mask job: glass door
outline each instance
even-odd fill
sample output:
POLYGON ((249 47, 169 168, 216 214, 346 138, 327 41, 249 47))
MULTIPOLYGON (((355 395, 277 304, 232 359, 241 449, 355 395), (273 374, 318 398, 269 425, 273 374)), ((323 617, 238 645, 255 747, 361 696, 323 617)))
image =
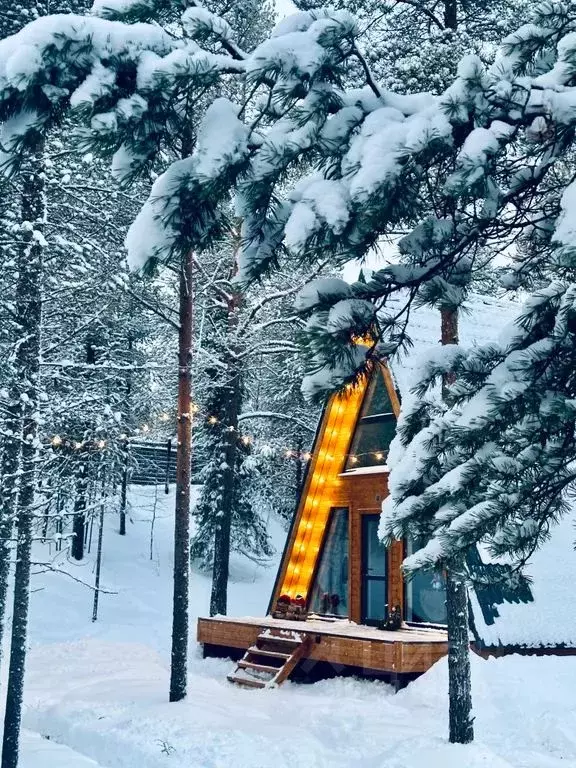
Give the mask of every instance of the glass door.
POLYGON ((387 612, 387 551, 378 538, 379 514, 365 514, 361 515, 362 525, 362 623, 375 626, 380 621, 386 618, 387 612))
POLYGON ((323 615, 348 617, 348 551, 349 547, 348 530, 348 508, 333 508, 331 512, 330 521, 316 572, 315 580, 309 607, 311 612, 323 615))

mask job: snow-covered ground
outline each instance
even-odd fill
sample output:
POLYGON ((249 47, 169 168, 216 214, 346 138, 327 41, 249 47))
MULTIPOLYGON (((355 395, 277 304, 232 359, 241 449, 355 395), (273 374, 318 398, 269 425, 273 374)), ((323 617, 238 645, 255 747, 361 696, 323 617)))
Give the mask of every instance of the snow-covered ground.
MULTIPOLYGON (((150 557, 150 524, 154 504, 149 490, 132 491, 133 515, 125 539, 115 533, 115 518, 108 518, 101 586, 117 594, 102 594, 99 621, 91 623, 92 596, 85 587, 60 574, 43 574, 35 577, 32 608, 31 645, 27 679, 23 768, 225 768, 480 768, 576 768, 576 658, 509 658, 487 662, 473 658, 477 742, 464 748, 446 743, 446 665, 443 661, 397 696, 382 683, 340 679, 304 686, 289 683, 277 690, 253 691, 237 689, 224 680, 230 661, 202 660, 192 641, 188 700, 177 704, 167 704, 170 633, 172 498, 158 497, 152 561, 150 557)), ((265 611, 275 573, 276 561, 266 570, 245 559, 234 558, 229 613, 257 615, 265 611)), ((209 580, 194 572, 191 583, 193 615, 207 612, 209 580)), ((80 566, 64 565, 74 576, 89 583, 93 578, 92 559, 80 566)), ((272 520, 276 545, 281 550, 283 534, 280 526, 272 520)))

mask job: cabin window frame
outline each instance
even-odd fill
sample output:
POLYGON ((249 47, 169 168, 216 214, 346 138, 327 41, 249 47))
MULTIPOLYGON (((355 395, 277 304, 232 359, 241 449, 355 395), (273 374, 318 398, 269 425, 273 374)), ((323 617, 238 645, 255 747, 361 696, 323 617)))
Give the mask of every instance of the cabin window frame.
POLYGON ((372 424, 387 424, 392 423, 394 427, 392 438, 393 439, 396 431, 397 415, 394 409, 393 398, 389 390, 388 383, 384 370, 379 369, 375 371, 374 377, 366 389, 363 401, 351 437, 343 472, 377 466, 385 468, 391 441, 386 448, 377 448, 373 451, 362 452, 358 453, 354 448, 356 438, 360 442, 362 426, 372 424), (365 411, 370 409, 372 401, 376 394, 377 387, 379 380, 386 392, 390 407, 389 411, 372 414, 362 415, 365 411), (352 456, 371 456, 379 452, 383 454, 382 460, 369 461, 365 463, 361 461, 357 462, 352 461, 352 456))

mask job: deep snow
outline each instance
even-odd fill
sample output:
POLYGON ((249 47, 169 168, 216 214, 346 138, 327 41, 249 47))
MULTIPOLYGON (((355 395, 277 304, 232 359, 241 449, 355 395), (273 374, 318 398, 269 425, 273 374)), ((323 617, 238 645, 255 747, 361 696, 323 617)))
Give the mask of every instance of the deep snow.
MULTIPOLYGON (((104 542, 103 587, 119 594, 102 594, 100 621, 91 624, 91 595, 87 589, 59 574, 36 575, 32 603, 31 639, 24 722, 27 729, 49 737, 50 741, 25 734, 23 768, 89 768, 93 764, 78 755, 95 760, 100 768, 272 768, 525 768, 576 768, 576 658, 512 658, 486 662, 473 657, 477 743, 464 748, 447 744, 446 663, 438 663, 429 673, 395 696, 387 685, 341 678, 305 687, 289 683, 277 690, 253 691, 237 689, 224 680, 230 661, 203 660, 191 643, 189 698, 178 704, 167 704, 171 582, 172 499, 159 494, 153 560, 149 561, 149 533, 152 508, 150 490, 132 491, 132 522, 124 539, 115 532, 116 518, 110 514, 104 542), (59 743, 76 750, 80 763, 68 749, 61 753, 59 743)), ((229 612, 258 615, 265 611, 276 568, 263 569, 244 559, 234 558, 229 612)), ((206 612, 210 581, 194 572, 191 585, 193 614, 206 612)), ((91 559, 85 565, 65 567, 87 582, 93 578, 91 559)), ((282 528, 271 520, 278 549, 282 546, 282 528)))

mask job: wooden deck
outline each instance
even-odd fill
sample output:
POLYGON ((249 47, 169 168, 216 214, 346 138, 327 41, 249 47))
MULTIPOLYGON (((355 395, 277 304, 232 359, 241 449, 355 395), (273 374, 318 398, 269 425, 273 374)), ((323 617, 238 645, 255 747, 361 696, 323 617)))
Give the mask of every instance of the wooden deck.
POLYGON ((371 672, 413 676, 423 673, 447 653, 447 640, 445 632, 437 629, 417 628, 408 628, 395 631, 384 631, 343 620, 326 621, 319 619, 310 619, 304 622, 274 619, 270 616, 262 618, 246 617, 237 617, 198 618, 197 640, 204 645, 207 655, 216 655, 215 651, 233 649, 244 651, 254 644, 261 632, 267 629, 286 630, 312 636, 306 656, 306 661, 325 663, 338 667, 348 667, 371 672))

